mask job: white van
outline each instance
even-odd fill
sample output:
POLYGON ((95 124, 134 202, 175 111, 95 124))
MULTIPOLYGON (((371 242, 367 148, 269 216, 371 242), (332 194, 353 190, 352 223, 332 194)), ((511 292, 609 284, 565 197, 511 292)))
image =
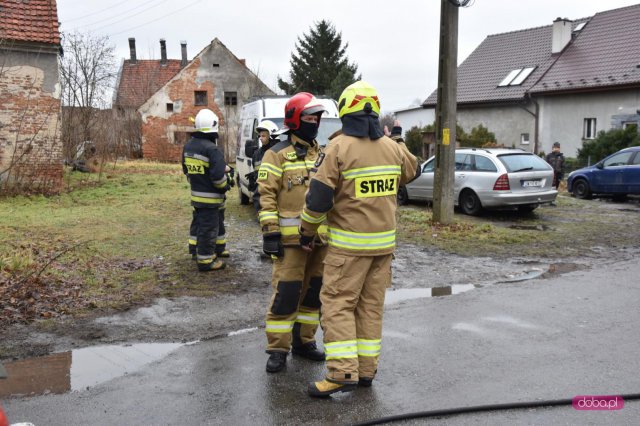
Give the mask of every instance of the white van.
MULTIPOLYGON (((252 195, 248 188, 248 179, 244 176, 253 171, 252 156, 254 151, 257 147, 258 136, 255 132, 257 125, 263 120, 267 119, 273 121, 279 128, 283 128, 285 105, 291 96, 270 96, 253 98, 243 105, 240 117, 240 128, 237 141, 236 172, 237 185, 241 204, 250 204, 252 195)), ((337 103, 334 99, 318 97, 318 99, 326 108, 321 120, 317 141, 323 146, 327 144, 329 136, 341 128, 341 122, 338 116, 337 103)), ((286 140, 287 135, 282 135, 281 139, 286 140)))

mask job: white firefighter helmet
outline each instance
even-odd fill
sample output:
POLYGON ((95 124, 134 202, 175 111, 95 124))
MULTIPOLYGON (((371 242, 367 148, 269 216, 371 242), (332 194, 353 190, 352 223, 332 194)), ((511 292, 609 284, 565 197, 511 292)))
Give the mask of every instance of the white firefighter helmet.
POLYGON ((269 120, 264 120, 259 123, 255 130, 257 134, 261 133, 259 132, 261 131, 265 131, 265 130, 270 134, 268 135, 273 136, 277 134, 278 128, 277 126, 273 121, 269 120))
POLYGON ((217 115, 212 111, 208 109, 203 109, 198 112, 195 118, 194 128, 197 132, 208 133, 213 133, 218 132, 219 124, 217 115))

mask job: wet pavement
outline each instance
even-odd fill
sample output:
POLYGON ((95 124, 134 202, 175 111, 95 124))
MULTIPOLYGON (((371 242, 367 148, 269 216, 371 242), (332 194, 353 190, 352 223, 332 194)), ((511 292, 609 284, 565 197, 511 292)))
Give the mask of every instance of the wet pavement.
MULTIPOLYGON (((239 328, 207 340, 145 347, 138 345, 97 347, 58 353, 50 366, 38 371, 63 371, 70 389, 39 396, 1 398, 11 422, 29 421, 37 425, 190 424, 221 424, 300 425, 351 424, 381 417, 421 411, 486 404, 571 398, 577 395, 616 395, 640 392, 640 343, 638 325, 640 318, 640 268, 634 255, 631 259, 602 262, 597 270, 578 264, 543 265, 514 259, 500 275, 479 266, 465 283, 463 273, 449 285, 436 290, 424 284, 439 281, 438 265, 430 265, 430 276, 420 280, 410 280, 419 270, 413 262, 396 262, 394 282, 405 279, 405 287, 388 290, 380 367, 373 386, 322 400, 310 399, 305 392, 306 382, 322 377, 323 365, 290 356, 285 372, 273 375, 265 373, 264 330, 253 327, 239 328), (85 359, 90 367, 82 381, 76 381, 81 368, 73 365, 85 359)), ((623 410, 607 412, 576 411, 569 406, 455 416, 436 420, 436 424, 636 424, 640 414, 640 401, 627 401, 623 410)), ((46 358, 19 361, 42 366, 46 358)), ((45 373, 37 373, 32 381, 43 379, 45 373)), ((425 424, 417 419, 402 424, 425 424)), ((0 393, 7 384, 0 381, 0 393)), ((9 375, 15 366, 8 364, 9 375)))

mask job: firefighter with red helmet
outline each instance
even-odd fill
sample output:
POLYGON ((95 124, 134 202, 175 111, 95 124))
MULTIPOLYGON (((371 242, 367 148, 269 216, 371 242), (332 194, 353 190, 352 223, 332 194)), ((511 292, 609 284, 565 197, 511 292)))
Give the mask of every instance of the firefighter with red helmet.
POLYGON ((209 109, 204 109, 199 111, 195 118, 195 130, 192 134, 190 140, 185 144, 182 155, 182 168, 191 186, 191 203, 193 207, 193 216, 190 229, 189 246, 189 251, 197 262, 198 271, 207 271, 223 269, 226 265, 219 257, 229 257, 229 253, 226 249, 226 241, 224 223, 224 210, 225 194, 229 187, 229 178, 228 173, 233 170, 226 165, 222 153, 216 145, 219 125, 217 115, 209 109))
MULTIPOLYGON (((365 82, 359 81, 344 89, 338 104, 343 133, 332 139, 311 181, 301 218, 300 237, 301 248, 312 249, 318 225, 326 221, 328 225, 328 252, 324 261, 324 284, 321 291, 322 314, 321 318, 328 371, 324 380, 309 384, 308 392, 311 396, 320 397, 352 390, 357 386, 370 386, 376 374, 381 347, 383 307, 386 288, 391 285, 391 262, 395 244, 397 197, 398 187, 416 178, 420 172, 417 161, 400 139, 396 141, 384 135, 379 123, 380 105, 376 90, 365 82)), ((392 134, 400 133, 397 128, 392 134)))
POLYGON ((279 372, 285 367, 288 352, 316 361, 323 361, 326 355, 316 347, 315 334, 319 324, 319 295, 322 284, 323 259, 326 252, 326 227, 320 229, 314 239, 316 244, 314 249, 307 252, 302 250, 299 243, 298 229, 305 196, 316 162, 321 154, 316 138, 324 107, 311 93, 302 92, 292 96, 286 104, 284 124, 288 134, 288 139, 277 143, 264 154, 258 173, 259 219, 263 235, 263 251, 273 258, 272 283, 273 292, 266 315, 267 352, 269 357, 266 367, 267 372, 279 372))

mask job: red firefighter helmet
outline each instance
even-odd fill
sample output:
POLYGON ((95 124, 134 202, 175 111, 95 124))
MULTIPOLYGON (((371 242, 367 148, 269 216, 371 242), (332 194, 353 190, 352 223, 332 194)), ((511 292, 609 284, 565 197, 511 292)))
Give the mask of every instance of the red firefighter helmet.
POLYGON ((289 130, 297 130, 300 126, 300 116, 305 115, 321 114, 325 111, 325 107, 311 94, 307 92, 300 92, 291 97, 285 106, 285 115, 284 124, 289 130))

